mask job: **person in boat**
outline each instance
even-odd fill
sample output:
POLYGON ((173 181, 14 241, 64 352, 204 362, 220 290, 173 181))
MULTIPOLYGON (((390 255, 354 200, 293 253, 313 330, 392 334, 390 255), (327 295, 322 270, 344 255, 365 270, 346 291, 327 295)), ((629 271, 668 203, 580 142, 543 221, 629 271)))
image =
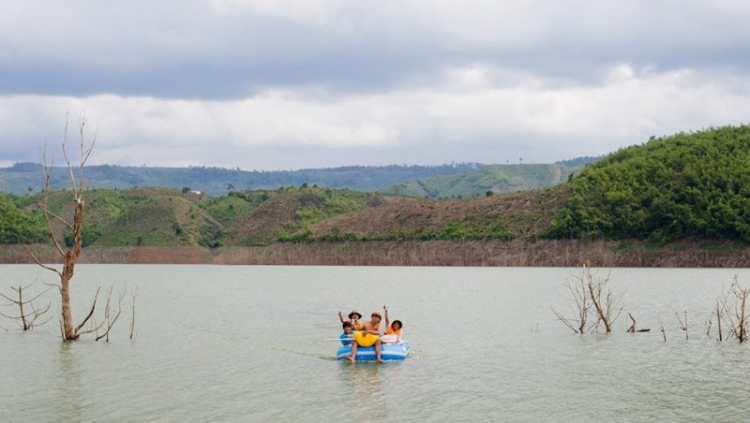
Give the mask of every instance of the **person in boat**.
MULTIPOLYGON (((348 320, 352 325, 352 330, 361 330, 362 325, 360 321, 362 316, 357 310, 352 310, 348 315, 348 320)), ((339 317, 342 324, 347 321, 343 317, 343 312, 339 311, 339 317)))
POLYGON ((396 339, 400 340, 402 332, 403 325, 400 320, 394 320, 391 324, 389 317, 388 311, 388 307, 384 305, 383 310, 384 308, 385 323, 386 331, 383 335, 395 335, 396 339))
POLYGON ((353 343, 353 338, 352 323, 348 321, 344 321, 342 324, 343 330, 342 334, 340 336, 340 341, 343 346, 347 346, 353 343))
POLYGON ((382 334, 381 327, 381 322, 382 318, 380 314, 374 311, 371 316, 371 320, 362 324, 361 327, 363 329, 354 331, 354 341, 351 346, 351 353, 350 357, 347 357, 348 360, 354 362, 356 358, 357 347, 366 347, 375 346, 376 360, 378 363, 382 363, 381 354, 381 346, 380 335, 382 334))

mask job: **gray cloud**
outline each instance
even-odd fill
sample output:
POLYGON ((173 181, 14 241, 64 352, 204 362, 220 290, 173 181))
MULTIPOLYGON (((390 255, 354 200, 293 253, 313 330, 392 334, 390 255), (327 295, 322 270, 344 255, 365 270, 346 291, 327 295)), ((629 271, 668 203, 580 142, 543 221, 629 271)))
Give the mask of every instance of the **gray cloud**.
POLYGON ((95 160, 112 164, 205 165, 263 169, 389 163, 437 164, 454 161, 503 162, 523 157, 525 162, 547 162, 582 155, 600 154, 659 135, 717 125, 743 123, 750 103, 748 25, 750 6, 740 2, 678 1, 581 2, 476 0, 466 5, 447 0, 419 0, 370 2, 346 0, 218 0, 198 2, 142 1, 108 4, 91 0, 60 3, 17 2, 7 7, 0 19, 0 162, 37 159, 39 144, 60 141, 65 110, 85 111, 100 124, 100 139, 95 160))
POLYGON ((38 4, 45 12, 31 6, 17 7, 0 21, 6 28, 0 45, 7 53, 0 57, 0 68, 6 77, 0 80, 0 92, 11 94, 45 94, 81 96, 110 93, 126 96, 148 96, 178 98, 242 98, 270 86, 320 85, 334 89, 384 89, 448 67, 480 62, 552 77, 575 78, 584 84, 606 67, 623 62, 660 69, 747 66, 750 47, 745 41, 750 33, 742 19, 750 16, 747 6, 723 10, 712 2, 543 2, 529 2, 524 6, 481 0, 459 8, 451 2, 383 2, 380 7, 358 2, 323 1, 318 8, 309 2, 298 11, 299 3, 258 1, 236 2, 133 2, 115 6, 86 1, 69 4, 38 4))

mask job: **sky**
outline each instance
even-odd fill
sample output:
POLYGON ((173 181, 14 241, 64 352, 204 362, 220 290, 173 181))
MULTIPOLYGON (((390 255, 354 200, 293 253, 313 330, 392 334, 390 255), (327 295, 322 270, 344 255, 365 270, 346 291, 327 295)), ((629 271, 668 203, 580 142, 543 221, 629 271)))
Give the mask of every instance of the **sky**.
POLYGON ((273 170, 387 164, 434 165, 456 162, 505 163, 548 163, 583 156, 597 156, 659 136, 750 122, 750 2, 731 0, 552 0, 548 1, 348 0, 77 1, 55 2, 32 0, 6 3, 0 16, 0 167, 20 161, 39 162, 46 144, 48 158, 58 156, 68 121, 68 143, 77 148, 80 117, 86 115, 85 140, 97 139, 89 164, 178 167, 212 166, 250 170, 273 170))

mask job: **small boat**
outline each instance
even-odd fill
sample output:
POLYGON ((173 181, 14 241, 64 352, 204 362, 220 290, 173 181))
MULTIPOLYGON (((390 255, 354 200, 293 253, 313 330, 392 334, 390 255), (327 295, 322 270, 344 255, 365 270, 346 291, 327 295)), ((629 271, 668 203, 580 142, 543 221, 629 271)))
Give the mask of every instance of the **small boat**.
MULTIPOLYGON (((388 344, 381 344, 381 360, 404 360, 409 353, 410 347, 408 342, 400 342, 402 343, 388 344)), ((356 361, 375 361, 376 357, 375 346, 369 347, 357 347, 356 361)), ((337 352, 337 359, 344 360, 351 355, 351 346, 342 346, 337 352)))

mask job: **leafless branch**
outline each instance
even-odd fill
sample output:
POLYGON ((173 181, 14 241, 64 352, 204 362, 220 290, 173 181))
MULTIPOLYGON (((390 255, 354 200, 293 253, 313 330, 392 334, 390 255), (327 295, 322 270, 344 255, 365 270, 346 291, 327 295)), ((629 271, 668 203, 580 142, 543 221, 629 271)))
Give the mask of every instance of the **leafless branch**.
POLYGON ((130 335, 130 340, 134 339, 135 333, 135 302, 137 294, 137 287, 136 287, 131 296, 131 308, 132 312, 131 316, 130 335))
POLYGON ((76 332, 80 334, 92 332, 93 331, 82 332, 80 331, 81 329, 93 315, 95 310, 99 292, 100 292, 101 287, 98 287, 93 300, 92 305, 88 314, 84 319, 76 328, 76 332))
POLYGON ((586 280, 589 294, 593 308, 596 312, 597 320, 594 325, 595 329, 600 323, 604 325, 606 333, 610 333, 612 329, 612 325, 617 319, 623 310, 620 304, 622 299, 622 294, 615 294, 612 290, 607 288, 609 280, 609 275, 603 280, 595 277, 591 272, 589 266, 583 265, 583 276, 586 280))
POLYGON ((556 310, 550 306, 550 310, 554 313, 557 318, 557 320, 562 322, 563 323, 568 327, 575 333, 580 333, 578 329, 579 324, 578 323, 578 322, 573 319, 570 319, 565 317, 560 313, 556 310), (577 322, 576 324, 573 323, 577 322))
MULTIPOLYGON (((51 169, 46 158, 46 145, 42 154, 43 169, 45 176, 45 181, 43 187, 44 199, 42 205, 42 209, 50 238, 61 257, 66 256, 55 234, 50 217, 51 214, 49 208, 49 197, 51 173, 51 169)), ((68 120, 66 117, 65 134, 65 139, 67 139, 67 134, 68 120)))
POLYGON ((10 302, 9 306, 17 305, 19 313, 18 316, 13 316, 2 313, 0 315, 9 319, 18 321, 24 331, 30 330, 36 325, 42 325, 48 321, 36 324, 36 321, 49 310, 51 303, 47 305, 44 309, 37 309, 34 303, 42 295, 48 291, 46 290, 30 299, 24 299, 23 295, 24 289, 30 287, 31 285, 24 287, 19 285, 17 288, 11 286, 11 289, 15 291, 17 295, 17 299, 8 296, 4 294, 0 293, 1 296, 10 302), (27 313, 25 306, 27 306, 31 309, 31 313, 27 313))
POLYGON ((60 276, 61 276, 61 272, 60 271, 56 269, 43 264, 33 252, 28 245, 24 245, 24 246, 29 253, 36 264, 45 269, 54 272, 60 276))
POLYGON ((642 332, 650 332, 650 328, 637 329, 636 324, 636 320, 632 315, 631 313, 628 313, 628 316, 631 321, 632 322, 630 326, 628 327, 627 332, 631 333, 642 332))
POLYGON ((686 340, 690 339, 689 338, 688 325, 688 318, 687 311, 684 311, 684 319, 680 317, 680 316, 675 310, 675 315, 677 319, 681 329, 685 332, 686 340))
POLYGON ((664 322, 660 322, 660 331, 662 334, 664 342, 667 342, 667 339, 665 329, 663 323, 664 322))
POLYGON ((719 302, 717 299, 716 309, 716 313, 718 329, 719 334, 718 341, 721 342, 723 341, 723 336, 721 324, 721 315, 719 302))
POLYGON ((104 333, 97 336, 95 340, 97 341, 104 338, 108 343, 109 339, 109 334, 112 328, 116 322, 120 315, 122 310, 122 301, 124 297, 124 293, 120 293, 118 303, 118 308, 117 312, 113 318, 111 315, 110 303, 112 292, 112 288, 110 288, 106 305, 105 306, 105 311, 104 322, 106 322, 106 329, 104 333))
POLYGON ((609 279, 602 280, 595 278, 588 266, 584 264, 580 275, 569 278, 566 282, 566 286, 569 292, 567 303, 571 313, 574 317, 567 317, 553 308, 551 309, 558 319, 576 333, 584 333, 588 322, 588 316, 592 309, 595 310, 596 322, 592 329, 596 329, 600 323, 604 323, 607 333, 611 332, 611 326, 623 310, 620 304, 622 296, 614 294, 611 290, 604 290, 609 279))

